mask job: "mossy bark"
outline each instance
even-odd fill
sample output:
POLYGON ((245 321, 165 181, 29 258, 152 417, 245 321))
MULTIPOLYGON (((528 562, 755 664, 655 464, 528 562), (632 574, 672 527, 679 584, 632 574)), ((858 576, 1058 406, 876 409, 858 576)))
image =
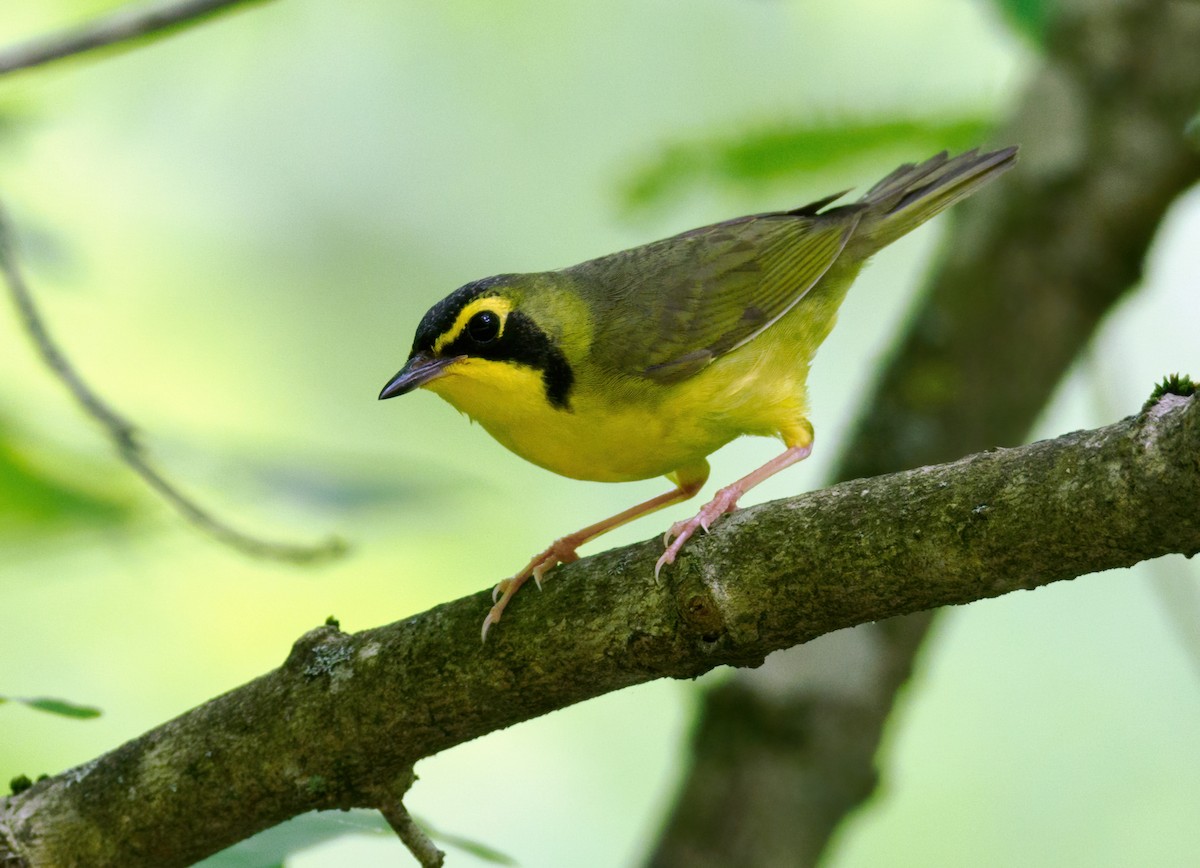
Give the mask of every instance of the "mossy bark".
POLYGON ((405 621, 351 635, 327 624, 300 638, 282 667, 189 712, 114 751, 0 801, 0 864, 163 866, 188 864, 290 817, 315 809, 392 806, 411 782, 414 762, 470 739, 613 690, 663 677, 692 677, 719 665, 756 666, 767 654, 851 625, 1029 588, 1170 553, 1200 550, 1200 397, 1166 396, 1146 412, 1115 425, 1022 447, 981 453, 950 464, 852 482, 739 512, 688 548, 661 585, 652 576, 661 543, 652 540, 564 566, 541 594, 520 595, 486 646, 478 642, 478 620, 491 604, 487 592, 445 604, 405 621))

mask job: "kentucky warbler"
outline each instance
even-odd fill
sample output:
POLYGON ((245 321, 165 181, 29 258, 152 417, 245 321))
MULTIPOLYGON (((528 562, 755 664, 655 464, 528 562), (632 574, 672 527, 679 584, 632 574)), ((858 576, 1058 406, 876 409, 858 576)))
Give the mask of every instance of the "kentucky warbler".
POLYGON ((617 482, 667 476, 673 489, 552 543, 518 573, 495 586, 493 607, 483 623, 483 639, 515 593, 531 576, 537 583, 555 565, 576 560, 577 547, 635 518, 695 496, 709 475, 707 456, 742 434, 779 436, 786 448, 780 455, 720 491, 694 518, 675 523, 666 534, 667 546, 655 569, 672 563, 689 537, 735 507, 739 498, 758 483, 810 454, 813 438, 806 400, 806 374, 818 347, 829 334, 846 291, 870 256, 1014 165, 1016 147, 981 154, 974 150, 950 159, 944 151, 921 164, 902 164, 853 204, 831 207, 839 193, 790 211, 759 214, 726 221, 556 271, 495 276, 467 284, 434 305, 420 321, 407 362, 380 392, 381 400, 426 387, 481 424, 501 444, 531 462, 570 478, 617 482))

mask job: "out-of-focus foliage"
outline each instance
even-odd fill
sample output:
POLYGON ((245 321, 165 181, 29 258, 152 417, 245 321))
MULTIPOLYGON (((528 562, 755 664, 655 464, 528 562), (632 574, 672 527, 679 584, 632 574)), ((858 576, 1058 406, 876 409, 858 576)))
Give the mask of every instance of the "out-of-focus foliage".
MULTIPOLYGON (((289 855, 347 835, 357 835, 391 838, 394 833, 378 812, 363 810, 316 812, 297 817, 229 848, 199 864, 206 868, 273 868, 284 864, 289 855)), ((434 828, 425 820, 419 818, 418 823, 436 843, 470 854, 486 864, 511 866, 519 864, 511 856, 470 838, 443 832, 434 828)))
POLYGON ((1045 37, 1047 25, 1052 15, 1056 0, 994 0, 1012 27, 1036 43, 1041 43, 1045 37))
POLYGON ((102 713, 100 709, 90 706, 82 705, 58 698, 42 697, 12 697, 0 695, 0 704, 8 702, 18 703, 33 709, 70 718, 83 719, 89 719, 99 717, 102 713))
POLYGON ((4 426, 0 422, 0 533, 17 532, 24 534, 37 534, 71 529, 80 526, 115 524, 131 517, 133 510, 129 505, 108 494, 95 494, 74 486, 64 480, 50 476, 30 463, 4 426))
POLYGON ((724 138, 668 144, 650 164, 633 174, 625 183, 623 197, 625 206, 633 210, 662 203, 689 186, 712 185, 762 186, 836 169, 844 164, 875 159, 897 152, 923 155, 943 149, 964 150, 985 140, 992 122, 981 116, 945 119, 898 119, 867 121, 842 120, 821 124, 778 125, 724 138))
POLYGON ((470 854, 486 863, 507 866, 514 866, 519 864, 514 858, 486 844, 464 836, 448 833, 433 827, 421 819, 420 823, 434 841, 470 854))

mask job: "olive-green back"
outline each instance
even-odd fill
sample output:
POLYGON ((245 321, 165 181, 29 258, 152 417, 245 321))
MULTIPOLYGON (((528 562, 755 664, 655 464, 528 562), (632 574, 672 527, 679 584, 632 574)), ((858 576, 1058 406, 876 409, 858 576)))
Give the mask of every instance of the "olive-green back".
POLYGON ((598 366, 663 383, 677 382, 701 370, 714 359, 752 339, 795 305, 837 259, 858 220, 859 209, 839 209, 819 217, 793 212, 752 216, 703 228, 578 265, 565 271, 592 307, 596 324, 590 357, 598 366))
POLYGON ((713 360, 755 338, 802 300, 841 256, 854 266, 1014 165, 1016 147, 981 154, 972 150, 951 159, 945 151, 921 163, 902 165, 870 188, 856 204, 826 209, 841 193, 792 211, 753 215, 693 230, 667 239, 586 262, 557 273, 572 284, 594 315, 590 359, 600 368, 662 383, 678 382, 702 370, 713 360))

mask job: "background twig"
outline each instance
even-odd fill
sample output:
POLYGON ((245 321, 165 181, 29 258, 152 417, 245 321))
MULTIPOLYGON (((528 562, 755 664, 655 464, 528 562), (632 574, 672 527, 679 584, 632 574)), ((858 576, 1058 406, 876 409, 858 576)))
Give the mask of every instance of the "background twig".
POLYGON ((24 328, 48 367, 60 379, 87 414, 97 421, 112 440, 121 459, 141 478, 190 522, 215 539, 248 555, 298 563, 313 563, 342 555, 346 549, 345 543, 335 536, 313 546, 270 541, 243 532, 229 525, 195 502, 151 465, 137 439, 135 428, 105 402, 87 385, 51 336, 17 264, 13 234, 5 209, 0 204, 0 267, 24 328))
POLYGON ((165 35, 182 27, 200 23, 220 13, 267 0, 184 0, 178 2, 118 10, 107 16, 82 25, 0 50, 0 75, 37 66, 101 48, 150 37, 165 35))
POLYGON ((438 848, 408 812, 401 801, 398 799, 382 805, 379 809, 389 825, 423 868, 440 868, 444 863, 445 853, 438 848))

